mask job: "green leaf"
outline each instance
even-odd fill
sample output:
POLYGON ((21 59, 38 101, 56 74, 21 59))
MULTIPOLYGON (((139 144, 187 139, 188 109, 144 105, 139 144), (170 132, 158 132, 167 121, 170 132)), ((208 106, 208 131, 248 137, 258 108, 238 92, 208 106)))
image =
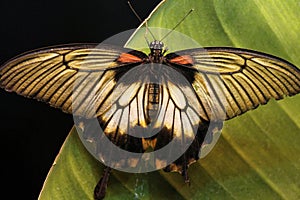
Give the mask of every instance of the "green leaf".
MULTIPOLYGON (((191 186, 185 185, 181 176, 176 173, 167 173, 160 171, 143 174, 130 174, 114 171, 107 191, 107 199, 300 199, 300 94, 277 102, 272 99, 268 104, 226 122, 221 136, 212 152, 189 168, 191 186)), ((175 29, 193 39, 201 46, 231 46, 256 50, 280 57, 300 67, 300 33, 300 5, 298 0, 275 1, 271 0, 247 0, 243 1, 227 0, 200 1, 196 0, 171 0, 163 2, 152 15, 148 22, 149 27, 160 27, 172 29, 192 7, 194 11, 175 29)), ((92 199, 94 187, 101 176, 103 166, 90 155, 85 149, 78 138, 76 131, 72 129, 50 171, 40 195, 40 200, 59 199, 92 199)), ((170 46, 170 50, 180 49, 185 45, 182 41, 172 39, 172 33, 163 41, 170 46)), ((144 36, 145 32, 141 31, 136 34, 128 45, 135 46, 145 43, 144 36)), ((156 34, 157 40, 164 35, 156 34)), ((148 33, 147 37, 151 39, 148 33)))

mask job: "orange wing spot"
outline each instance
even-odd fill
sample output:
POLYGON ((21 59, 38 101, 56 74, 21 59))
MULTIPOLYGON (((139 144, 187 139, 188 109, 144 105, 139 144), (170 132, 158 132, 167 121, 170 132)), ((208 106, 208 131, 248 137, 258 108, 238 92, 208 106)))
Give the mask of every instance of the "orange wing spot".
POLYGON ((118 62, 123 63, 133 63, 142 62, 142 59, 134 55, 127 53, 122 53, 117 60, 118 62))
POLYGON ((183 56, 178 56, 170 60, 171 64, 172 63, 183 65, 193 65, 194 63, 193 58, 191 56, 187 55, 181 55, 183 56))

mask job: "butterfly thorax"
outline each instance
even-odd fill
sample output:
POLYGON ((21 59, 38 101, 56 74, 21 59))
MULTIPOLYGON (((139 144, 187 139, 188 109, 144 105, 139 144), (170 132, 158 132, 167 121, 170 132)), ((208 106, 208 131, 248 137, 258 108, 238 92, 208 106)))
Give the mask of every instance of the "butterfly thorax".
POLYGON ((166 49, 164 49, 164 43, 160 41, 154 40, 156 41, 151 42, 149 45, 149 47, 151 51, 149 55, 148 54, 149 60, 150 62, 155 63, 163 63, 164 61, 164 54, 166 51, 166 49))

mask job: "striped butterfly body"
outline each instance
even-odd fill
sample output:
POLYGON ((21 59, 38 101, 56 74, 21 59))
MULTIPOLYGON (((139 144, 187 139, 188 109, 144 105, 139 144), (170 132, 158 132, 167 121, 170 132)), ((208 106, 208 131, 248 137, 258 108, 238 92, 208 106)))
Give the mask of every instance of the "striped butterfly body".
POLYGON ((160 90, 161 90, 160 85, 156 84, 151 84, 149 85, 148 98, 148 107, 147 107, 149 118, 152 118, 158 110, 158 106, 160 98, 159 96, 160 90))
MULTIPOLYGON (((179 149, 185 150, 176 159, 168 163, 163 155, 156 155, 154 165, 158 168, 164 167, 165 171, 176 171, 182 174, 188 183, 187 167, 192 163, 199 159, 199 153, 204 143, 209 143, 212 134, 221 129, 223 120, 228 120, 268 102, 272 98, 281 99, 285 96, 291 96, 300 92, 300 70, 292 64, 282 59, 267 54, 245 49, 213 47, 190 49, 167 54, 162 42, 156 41, 149 44, 150 50, 149 56, 140 51, 106 45, 77 44, 60 47, 52 47, 23 54, 5 63, 0 69, 0 86, 8 91, 13 91, 23 96, 47 102, 52 106, 78 117, 77 125, 91 140, 100 141, 105 137, 125 151, 136 153, 144 153, 150 146, 154 151, 159 150, 172 143, 173 147, 167 151, 167 156, 179 149), (95 119, 99 122, 103 135, 99 135, 96 130, 86 122, 91 119, 95 119), (149 132, 155 132, 152 136, 149 132)), ((127 160, 115 159, 114 155, 102 149, 97 152, 101 160, 109 160, 117 166, 133 168, 137 165, 138 158, 132 157, 127 160)), ((95 199, 103 199, 110 169, 108 168, 96 187, 95 192, 95 199)))

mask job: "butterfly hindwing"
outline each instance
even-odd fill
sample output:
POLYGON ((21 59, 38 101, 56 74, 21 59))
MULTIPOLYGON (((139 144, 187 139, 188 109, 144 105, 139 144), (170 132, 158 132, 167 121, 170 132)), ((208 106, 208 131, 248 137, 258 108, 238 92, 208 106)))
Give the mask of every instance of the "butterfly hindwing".
MULTIPOLYGON (((89 94, 91 99, 94 99, 93 95, 104 98, 101 104, 96 103, 94 110, 101 125, 102 130, 114 144, 126 150, 143 152, 150 148, 158 150, 163 148, 172 141, 174 144, 164 155, 160 154, 155 158, 155 164, 158 169, 165 165, 171 163, 169 155, 174 154, 176 155, 175 151, 178 151, 178 155, 173 161, 178 158, 187 151, 183 159, 187 159, 186 166, 198 159, 198 154, 205 136, 208 122, 202 119, 199 108, 201 107, 196 99, 196 94, 190 84, 185 78, 180 79, 180 73, 164 65, 151 63, 149 64, 141 64, 125 72, 113 87, 104 95, 99 93, 89 94), (192 144, 188 151, 186 143, 192 144), (130 149, 134 145, 135 149, 130 149)), ((168 169, 168 171, 182 171, 184 167, 182 167, 183 163, 179 162, 168 169)), ((105 161, 107 153, 98 151, 98 152, 105 161)), ((130 163, 123 163, 125 167, 135 167, 130 163)), ((109 160, 114 159, 109 156, 109 160)))

